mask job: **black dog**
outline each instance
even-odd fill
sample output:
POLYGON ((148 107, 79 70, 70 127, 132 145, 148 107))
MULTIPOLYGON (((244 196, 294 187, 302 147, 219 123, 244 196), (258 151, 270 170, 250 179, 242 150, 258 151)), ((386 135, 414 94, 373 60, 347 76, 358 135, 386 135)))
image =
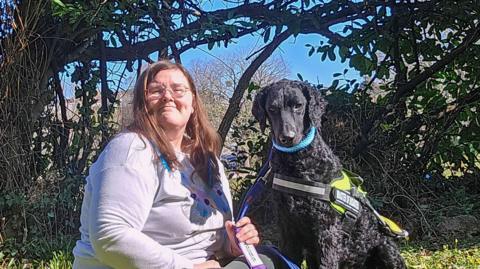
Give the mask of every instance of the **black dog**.
MULTIPOLYGON (((305 257, 309 268, 335 269, 340 268, 407 268, 392 237, 386 235, 372 209, 364 205, 359 208, 357 216, 350 217, 335 210, 329 202, 310 195, 301 195, 280 191, 274 191, 275 203, 279 215, 281 235, 281 250, 299 266, 305 257)), ((271 165, 272 172, 290 180, 295 185, 296 181, 313 186, 330 184, 333 179, 342 177, 342 167, 338 159, 320 136, 321 126, 321 118, 327 104, 315 88, 303 82, 282 80, 263 88, 255 97, 252 113, 259 122, 262 132, 265 128, 267 119, 271 127, 274 142, 282 147, 290 147, 299 143, 314 126, 317 132, 312 142, 305 148, 297 152, 291 153, 274 150, 272 154, 271 165)))

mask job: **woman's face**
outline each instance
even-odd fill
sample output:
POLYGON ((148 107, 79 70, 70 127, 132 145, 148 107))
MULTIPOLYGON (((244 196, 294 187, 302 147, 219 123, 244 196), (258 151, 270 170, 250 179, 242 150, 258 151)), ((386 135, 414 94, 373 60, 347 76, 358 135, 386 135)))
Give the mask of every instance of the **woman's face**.
POLYGON ((151 82, 147 86, 147 103, 150 108, 155 107, 156 109, 155 114, 159 121, 159 123, 165 130, 172 129, 180 129, 184 130, 193 111, 193 94, 190 88, 189 83, 182 71, 175 69, 168 69, 160 71, 156 74, 151 82))

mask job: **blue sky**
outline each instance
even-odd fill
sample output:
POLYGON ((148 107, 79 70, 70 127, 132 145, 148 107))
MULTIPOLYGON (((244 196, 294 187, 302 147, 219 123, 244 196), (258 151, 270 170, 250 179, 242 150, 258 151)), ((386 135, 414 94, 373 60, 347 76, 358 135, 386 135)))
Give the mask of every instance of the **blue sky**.
MULTIPOLYGON (((348 62, 341 63, 338 56, 336 61, 332 62, 327 58, 323 63, 320 59, 321 54, 314 53, 311 57, 308 56, 309 49, 304 45, 309 44, 318 46, 321 40, 326 41, 322 36, 314 34, 308 35, 299 35, 295 38, 292 37, 283 42, 280 46, 274 53, 281 56, 287 64, 291 73, 289 79, 298 79, 297 73, 300 73, 303 79, 315 84, 319 83, 328 86, 333 82, 333 73, 341 73, 345 68, 349 69, 347 74, 349 78, 360 78, 359 73, 348 66, 348 62)), ((199 47, 203 49, 193 49, 182 54, 182 62, 188 68, 191 61, 198 59, 206 59, 210 58, 215 59, 215 56, 221 58, 226 53, 237 50, 244 51, 250 51, 252 47, 259 47, 265 45, 262 37, 256 37, 251 35, 240 38, 237 44, 230 45, 226 48, 219 48, 216 46, 209 52, 206 45, 199 47)))

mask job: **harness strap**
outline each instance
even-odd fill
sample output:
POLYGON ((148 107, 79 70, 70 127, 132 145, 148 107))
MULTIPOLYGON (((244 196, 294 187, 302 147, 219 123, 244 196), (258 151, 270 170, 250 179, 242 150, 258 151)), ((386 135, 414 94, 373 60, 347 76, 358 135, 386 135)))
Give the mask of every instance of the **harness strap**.
POLYGON ((313 196, 322 200, 326 201, 330 201, 330 197, 331 187, 328 185, 320 183, 308 181, 302 181, 301 183, 297 183, 300 179, 277 174, 275 174, 273 180, 273 189, 293 194, 305 196, 313 196))
POLYGON ((323 201, 330 203, 333 208, 341 214, 351 218, 356 219, 360 213, 361 205, 354 195, 359 192, 356 192, 356 188, 351 186, 350 182, 343 182, 349 178, 344 176, 333 181, 338 184, 326 184, 318 182, 308 181, 299 178, 287 176, 279 174, 275 174, 274 176, 272 189, 295 195, 306 197, 314 197, 323 201), (353 189, 355 194, 351 194, 353 189))
POLYGON ((386 233, 393 237, 399 238, 403 238, 407 240, 409 239, 409 233, 407 230, 403 229, 396 223, 392 220, 386 217, 379 214, 376 210, 371 204, 369 200, 365 198, 365 202, 364 202, 377 218, 377 219, 383 228, 386 233))
POLYGON ((379 223, 383 229, 388 235, 399 238, 408 238, 408 232, 400 227, 393 221, 379 214, 371 204, 366 195, 366 193, 361 187, 363 180, 360 176, 347 170, 342 170, 342 177, 334 179, 329 185, 317 182, 307 181, 300 178, 292 177, 279 174, 274 174, 273 184, 272 188, 276 190, 295 195, 306 197, 313 197, 329 203, 337 212, 346 217, 345 220, 353 225, 352 220, 356 220, 360 213, 363 205, 370 209, 376 217, 379 223))

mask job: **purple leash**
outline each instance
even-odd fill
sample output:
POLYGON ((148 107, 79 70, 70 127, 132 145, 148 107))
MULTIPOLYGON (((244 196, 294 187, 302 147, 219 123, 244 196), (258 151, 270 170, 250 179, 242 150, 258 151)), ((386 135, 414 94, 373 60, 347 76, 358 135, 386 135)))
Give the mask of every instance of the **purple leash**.
MULTIPOLYGON (((269 151, 268 158, 266 162, 260 170, 258 175, 254 183, 248 190, 246 194, 242 200, 237 219, 238 220, 245 216, 249 208, 253 203, 263 192, 265 188, 267 182, 267 178, 270 171, 269 165, 272 157, 273 147, 269 151)), ((251 269, 266 269, 265 265, 262 263, 258 265, 250 263, 249 259, 249 255, 255 259, 258 255, 253 245, 243 245, 248 247, 244 250, 242 247, 242 243, 239 244, 239 245, 249 264, 251 269), (252 248, 254 252, 252 254, 252 248)), ((263 246, 263 249, 279 257, 285 264, 289 269, 300 269, 297 265, 281 253, 276 247, 272 246, 263 246)))

